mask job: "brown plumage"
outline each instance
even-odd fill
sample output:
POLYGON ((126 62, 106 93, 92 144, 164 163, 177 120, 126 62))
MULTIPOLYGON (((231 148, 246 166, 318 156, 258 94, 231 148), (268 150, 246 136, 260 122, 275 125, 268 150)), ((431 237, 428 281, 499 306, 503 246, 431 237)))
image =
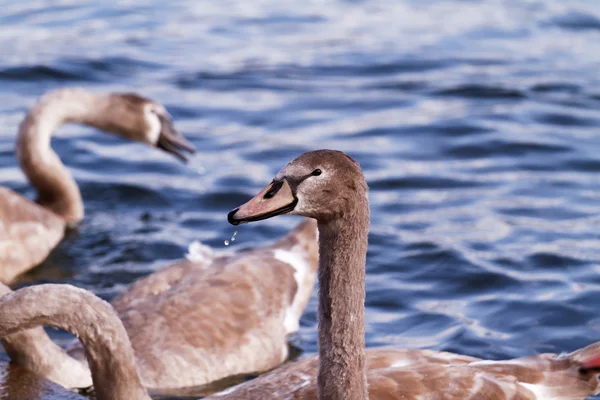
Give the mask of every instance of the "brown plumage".
MULTIPOLYGON (((598 354, 598 349, 583 349, 568 355, 546 354, 505 361, 489 361, 443 352, 424 350, 406 350, 391 348, 375 348, 365 350, 367 370, 368 398, 374 400, 562 400, 584 399, 598 392, 598 373, 594 371, 586 372, 579 370, 582 364, 578 357, 589 357, 598 354)), ((312 357, 288 364, 260 377, 211 397, 217 399, 287 399, 300 400, 317 399, 318 388, 317 381, 318 357, 312 357)))
POLYGON ((84 213, 81 195, 74 179, 50 146, 52 132, 62 124, 72 122, 86 124, 124 137, 160 148, 181 158, 185 158, 182 151, 194 151, 193 146, 174 129, 168 113, 160 104, 133 94, 95 94, 82 89, 71 88, 54 91, 44 95, 28 113, 20 126, 17 138, 17 154, 21 168, 38 193, 37 204, 6 188, 0 188, 0 282, 8 283, 20 274, 42 262, 63 237, 66 226, 81 221, 84 213))
POLYGON ((368 189, 359 165, 344 153, 328 150, 304 153, 281 170, 270 185, 248 202, 229 214, 227 219, 234 224, 255 221, 287 213, 314 218, 319 222, 319 356, 288 364, 254 380, 225 391, 214 397, 222 399, 347 399, 472 400, 568 400, 583 399, 598 392, 598 369, 586 370, 584 366, 596 367, 600 349, 600 342, 566 355, 547 354, 506 361, 483 361, 475 358, 425 350, 402 350, 390 348, 364 349, 364 281, 369 219, 368 189))
MULTIPOLYGON (((160 390, 203 385, 229 376, 270 370, 284 362, 288 355, 288 336, 297 331, 300 317, 309 299, 315 280, 317 264, 316 222, 307 219, 273 245, 234 254, 212 255, 196 262, 183 261, 167 267, 133 284, 112 302, 122 321, 132 342, 143 383, 147 387, 160 390)), ((83 359, 83 347, 75 342, 68 353, 79 359, 83 359)))
POLYGON ((54 213, 37 204, 31 202, 24 197, 4 187, 0 187, 0 282, 8 283, 13 281, 15 277, 43 261, 54 247, 58 244, 64 235, 65 227, 65 221, 54 213))
MULTIPOLYGON (((86 364, 72 358, 61 348, 53 342, 42 328, 39 327, 19 332, 1 338, 3 346, 13 362, 33 372, 65 387, 72 388, 72 387, 83 388, 90 387, 92 383, 90 372, 86 364)), ((11 293, 11 289, 0 283, 0 296, 11 293)))
MULTIPOLYGON (((597 371, 582 371, 581 364, 599 354, 600 342, 582 349, 562 356, 546 354, 506 361, 483 361, 476 358, 437 351, 384 348, 366 350, 367 375, 370 399, 385 400, 569 400, 582 399, 597 391, 597 371)), ((50 325, 70 331, 81 339, 91 366, 97 398, 101 400, 150 400, 137 371, 132 348, 123 325, 110 305, 89 292, 69 285, 46 284, 24 288, 0 298, 0 337, 17 334, 19 330, 35 328, 40 325, 50 325)), ((254 380, 229 389, 205 399, 316 399, 318 391, 317 382, 318 357, 310 357, 303 360, 288 364, 254 380)), ((6 376, 1 396, 24 392, 38 394, 33 388, 23 387, 23 370, 8 382, 6 376)), ((35 378, 33 383, 64 398, 59 387, 35 378)), ((16 399, 37 397, 24 396, 16 399)))

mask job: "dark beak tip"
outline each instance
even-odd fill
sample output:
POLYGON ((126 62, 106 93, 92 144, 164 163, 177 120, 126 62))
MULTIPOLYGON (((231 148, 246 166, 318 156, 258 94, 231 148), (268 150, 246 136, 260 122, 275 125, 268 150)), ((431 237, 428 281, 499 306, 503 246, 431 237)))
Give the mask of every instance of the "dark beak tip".
POLYGON ((236 226, 240 224, 242 221, 235 219, 234 216, 237 212, 239 209, 240 208, 236 208, 228 213, 227 218, 228 222, 232 225, 236 226))
POLYGON ((188 157, 184 154, 180 152, 176 152, 174 151, 172 152, 168 152, 170 153, 177 158, 182 162, 186 164, 189 162, 188 157))
POLYGON ((185 142, 174 140, 168 136, 163 134, 159 137, 159 141, 156 145, 156 147, 174 156, 184 163, 188 163, 188 155, 196 154, 196 150, 195 146, 187 141, 185 142))

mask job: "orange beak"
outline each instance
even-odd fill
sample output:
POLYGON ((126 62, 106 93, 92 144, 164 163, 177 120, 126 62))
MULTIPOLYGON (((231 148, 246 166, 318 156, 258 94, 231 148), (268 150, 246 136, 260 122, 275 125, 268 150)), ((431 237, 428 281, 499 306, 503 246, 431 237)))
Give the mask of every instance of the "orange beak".
POLYGON ((285 214, 293 210, 298 201, 286 179, 283 179, 278 181, 274 181, 245 204, 229 212, 228 217, 228 222, 233 225, 267 219, 277 215, 285 214))

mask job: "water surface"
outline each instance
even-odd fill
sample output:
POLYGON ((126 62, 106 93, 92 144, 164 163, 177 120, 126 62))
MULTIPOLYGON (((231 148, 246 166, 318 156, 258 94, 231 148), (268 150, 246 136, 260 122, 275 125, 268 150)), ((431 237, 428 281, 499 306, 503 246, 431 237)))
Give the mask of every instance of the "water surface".
MULTIPOLYGON (((49 7, 45 1, 5 1, 0 12, 0 49, 0 183, 32 197, 33 193, 18 168, 14 153, 14 135, 26 109, 46 90, 75 85, 97 90, 136 91, 163 102, 176 119, 176 126, 197 145, 198 154, 187 167, 158 151, 78 126, 61 128, 52 144, 78 180, 85 201, 86 217, 77 233, 70 235, 43 265, 25 276, 19 285, 66 281, 110 299, 132 282, 183 256, 189 243, 196 239, 221 250, 235 229, 226 223, 226 212, 259 191, 285 163, 306 150, 330 147, 348 152, 362 164, 371 188, 372 222, 367 270, 367 344, 446 350, 497 360, 536 353, 570 351, 600 339, 600 140, 597 127, 600 121, 600 5, 586 1, 416 1, 289 1, 233 2, 183 1, 171 4, 151 0, 113 5, 64 0, 49 7)), ((258 246, 287 232, 299 219, 288 217, 242 227, 228 250, 258 246)), ((312 297, 293 343, 306 354, 316 353, 316 297, 312 297)), ((62 345, 70 339, 65 333, 49 332, 62 345)))

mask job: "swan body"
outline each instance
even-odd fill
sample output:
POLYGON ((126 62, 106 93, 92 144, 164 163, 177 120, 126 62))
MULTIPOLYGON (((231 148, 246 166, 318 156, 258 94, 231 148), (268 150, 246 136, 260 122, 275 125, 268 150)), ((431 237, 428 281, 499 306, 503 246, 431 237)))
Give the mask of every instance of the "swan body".
MULTIPOLYGON (((505 361, 486 361, 471 357, 436 351, 386 348, 367 349, 366 354, 367 375, 370 399, 436 400, 542 400, 568 400, 583 399, 597 392, 599 342, 572 353, 560 355, 546 354, 505 361)), ((150 400, 141 382, 129 338, 114 309, 107 303, 88 291, 65 284, 44 284, 21 289, 0 297, 0 337, 5 338, 25 329, 35 329, 41 325, 49 325, 66 330, 78 336, 82 342, 89 362, 98 400, 150 400)), ((317 384, 318 357, 310 357, 283 366, 258 378, 205 398, 210 399, 316 399, 319 391, 317 384)), ((53 392, 62 394, 59 386, 43 382, 53 392)), ((80 398, 70 395, 65 398, 80 398)))
POLYGON ((52 134, 60 125, 71 122, 84 124, 162 149, 185 160, 184 152, 193 152, 195 147, 174 129, 169 115, 162 105, 134 94, 103 93, 99 94, 78 88, 68 88, 50 92, 42 97, 28 113, 19 128, 16 147, 21 168, 39 195, 35 203, 7 188, 0 188, 0 282, 8 283, 17 276, 42 262, 63 237, 66 227, 78 223, 83 217, 84 211, 80 192, 72 176, 50 146, 52 134))
MULTIPOLYGON (((368 398, 374 400, 546 400, 569 400, 584 399, 598 392, 598 371, 581 372, 584 359, 592 359, 600 354, 600 344, 595 344, 567 355, 545 354, 503 361, 489 361, 445 352, 426 350, 408 350, 392 348, 373 348, 365 350, 367 370, 368 398)), ((312 400, 318 398, 317 372, 320 360, 315 356, 285 365, 253 380, 229 389, 211 397, 217 399, 245 399, 250 400, 269 399, 312 400)))
MULTIPOLYGON (((124 325, 132 344, 143 384, 148 388, 163 390, 199 386, 230 376, 260 372, 272 369, 288 358, 288 337, 299 329, 299 320, 310 297, 316 276, 317 256, 316 222, 312 220, 306 220, 271 246, 230 254, 214 254, 207 252, 204 257, 193 262, 186 260, 173 264, 136 282, 111 302, 124 325)), ((84 360, 83 347, 78 341, 69 348, 69 354, 80 360, 84 360)))
POLYGON ((50 252, 63 238, 66 226, 66 222, 56 214, 35 203, 31 202, 23 196, 5 187, 0 187, 0 282, 8 283, 13 281, 17 276, 42 262, 50 252))
POLYGON ((329 150, 307 152, 291 162, 280 171, 269 186, 248 202, 228 214, 228 221, 234 225, 260 220, 287 213, 317 219, 319 235, 319 356, 292 363, 214 396, 219 398, 252 399, 328 399, 361 400, 367 399, 450 400, 484 399, 489 400, 568 400, 583 399, 598 393, 598 375, 600 371, 600 342, 566 355, 545 354, 505 361, 486 361, 464 356, 426 350, 404 350, 389 348, 364 349, 364 283, 369 217, 368 188, 359 165, 345 153, 329 150))

